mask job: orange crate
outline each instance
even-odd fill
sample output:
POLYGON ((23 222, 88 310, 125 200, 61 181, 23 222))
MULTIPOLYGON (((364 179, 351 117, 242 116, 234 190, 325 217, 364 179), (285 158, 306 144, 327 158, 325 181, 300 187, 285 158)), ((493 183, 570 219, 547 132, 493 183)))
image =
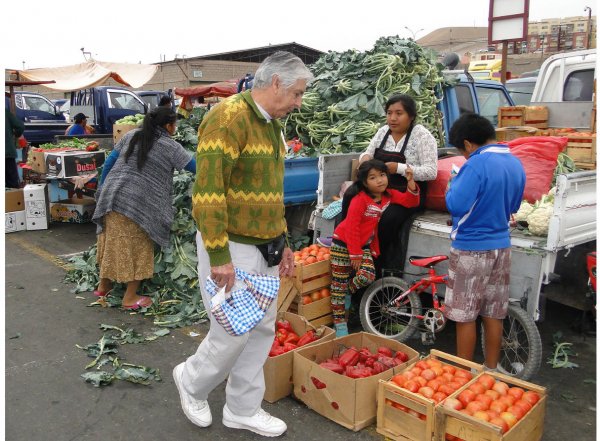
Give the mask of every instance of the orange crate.
POLYGON ((574 162, 579 163, 596 164, 596 134, 585 134, 579 135, 576 133, 570 133, 566 135, 568 139, 566 153, 574 162))
MULTIPOLYGON (((381 381, 379 384, 378 397, 377 432, 395 441, 399 440, 406 441, 431 441, 434 433, 435 423, 435 409, 437 405, 433 400, 400 387, 392 381, 381 381), (402 406, 424 416, 420 418, 404 411, 394 406, 402 406)), ((433 358, 439 360, 445 365, 449 365, 467 370, 475 369, 478 373, 483 370, 483 366, 461 358, 436 350, 431 350, 429 355, 422 360, 433 358)), ((413 362, 401 371, 406 372, 414 367, 417 362, 413 362)))
POLYGON ((293 302, 290 307, 290 311, 294 312, 304 317, 314 326, 327 325, 333 323, 330 298, 320 299, 304 306, 301 298, 323 288, 329 288, 331 281, 329 260, 326 260, 307 265, 296 264, 294 276, 294 284, 297 294, 293 302))
MULTIPOLYGON (((433 441, 444 441, 447 435, 453 436, 466 441, 477 441, 481 440, 498 441, 539 441, 542 437, 547 395, 545 388, 534 384, 498 373, 485 372, 497 380, 505 382, 511 387, 520 387, 527 391, 534 391, 540 395, 540 399, 527 414, 503 435, 500 428, 489 423, 458 411, 437 405, 435 418, 436 422, 433 441)), ((450 396, 454 398, 471 384, 477 381, 477 377, 450 396)))
POLYGON ((548 110, 546 106, 512 106, 510 107, 500 107, 498 110, 498 127, 527 126, 543 129, 548 127, 548 110))

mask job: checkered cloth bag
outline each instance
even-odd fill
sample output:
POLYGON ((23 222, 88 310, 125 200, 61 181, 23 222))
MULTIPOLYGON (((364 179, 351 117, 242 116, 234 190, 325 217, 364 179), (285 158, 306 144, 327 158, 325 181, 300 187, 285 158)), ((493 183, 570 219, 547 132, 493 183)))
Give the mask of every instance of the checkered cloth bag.
POLYGON ((211 312, 219 324, 231 335, 238 336, 250 331, 261 321, 272 302, 276 299, 280 282, 278 277, 248 273, 235 267, 236 283, 232 291, 223 295, 219 288, 209 276, 207 279, 206 288, 211 297, 211 312), (222 297, 213 303, 217 296, 222 297))

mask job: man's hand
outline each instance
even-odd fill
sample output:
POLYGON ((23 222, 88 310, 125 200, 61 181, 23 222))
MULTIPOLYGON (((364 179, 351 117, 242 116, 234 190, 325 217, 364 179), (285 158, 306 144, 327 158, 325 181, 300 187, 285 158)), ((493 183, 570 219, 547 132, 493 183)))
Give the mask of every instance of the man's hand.
POLYGON ((287 247, 283 249, 283 254, 281 262, 279 264, 279 276, 289 277, 293 276, 294 272, 294 255, 291 248, 287 247))
POLYGON ((219 287, 226 286, 226 292, 229 292, 232 288, 234 284, 235 280, 235 276, 234 267, 231 262, 224 265, 211 267, 210 277, 215 283, 219 287))

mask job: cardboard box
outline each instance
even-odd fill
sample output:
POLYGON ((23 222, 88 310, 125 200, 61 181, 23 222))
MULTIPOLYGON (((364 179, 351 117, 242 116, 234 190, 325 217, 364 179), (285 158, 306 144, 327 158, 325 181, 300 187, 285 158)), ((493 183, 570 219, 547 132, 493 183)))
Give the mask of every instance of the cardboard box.
POLYGON ((96 204, 95 200, 91 198, 72 198, 51 203, 50 206, 51 220, 56 222, 77 223, 87 223, 91 221, 95 208, 96 204))
POLYGON ((23 192, 24 190, 25 213, 27 230, 42 230, 47 229, 50 219, 48 188, 46 184, 29 184, 24 187, 23 192))
POLYGON ((26 223, 25 210, 20 210, 22 211, 8 212, 5 213, 5 233, 9 233, 26 230, 26 223))
MULTIPOLYGON (((534 384, 498 373, 486 372, 498 381, 503 381, 511 387, 519 387, 527 391, 534 391, 540 396, 540 400, 510 429, 502 435, 500 428, 489 423, 457 411, 440 406, 436 407, 436 423, 434 441, 445 441, 446 434, 460 438, 466 441, 477 441, 481 440, 498 441, 538 441, 542 439, 547 395, 545 388, 534 384)), ((455 397, 470 385, 478 379, 474 379, 455 392, 451 397, 455 397)))
MULTIPOLYGON (((378 390, 377 432, 394 441, 431 441, 434 434, 435 422, 435 410, 439 405, 432 400, 421 395, 400 387, 392 381, 381 381, 378 390), (424 416, 419 418, 400 409, 399 407, 424 416)), ((482 372, 483 366, 450 354, 435 350, 431 350, 429 355, 422 360, 426 361, 430 359, 437 359, 443 364, 470 371, 482 372)), ((406 372, 414 367, 417 362, 406 365, 402 372, 406 372)))
POLYGON ((103 165, 106 157, 105 150, 90 152, 78 150, 79 151, 54 152, 45 153, 46 172, 48 176, 63 178, 68 178, 88 174, 94 172, 103 165))
POLYGON ((388 380, 395 374, 400 372, 406 364, 410 364, 416 361, 418 357, 418 352, 402 343, 365 332, 361 332, 318 344, 313 346, 299 349, 294 352, 293 373, 294 395, 314 411, 351 430, 357 431, 374 423, 376 419, 377 409, 377 388, 379 380, 388 380), (393 351, 402 351, 409 355, 408 362, 367 378, 353 379, 324 368, 318 365, 323 361, 338 355, 352 345, 358 348, 367 347, 372 352, 376 353, 378 347, 383 346, 389 347, 393 351))
POLYGON ((24 204, 24 196, 23 189, 6 189, 5 194, 5 213, 11 212, 15 212, 24 210, 25 205, 24 204))
MULTIPOLYGON (((293 351, 291 351, 275 357, 268 357, 263 368, 266 388, 264 396, 265 401, 272 403, 291 394, 293 390, 293 351)), ((287 312, 278 313, 277 320, 281 319, 288 320, 296 333, 301 336, 310 329, 317 329, 309 324, 307 320, 295 314, 287 312)), ((331 328, 323 327, 323 334, 320 339, 303 347, 308 347, 326 341, 332 340, 335 336, 335 332, 331 328)))
POLYGON ((113 127, 113 141, 115 145, 117 144, 124 135, 130 131, 135 129, 140 128, 140 127, 136 125, 124 124, 114 124, 113 127))
POLYGON ((29 152, 28 159, 28 163, 33 171, 42 174, 46 174, 45 151, 39 150, 34 149, 29 152))

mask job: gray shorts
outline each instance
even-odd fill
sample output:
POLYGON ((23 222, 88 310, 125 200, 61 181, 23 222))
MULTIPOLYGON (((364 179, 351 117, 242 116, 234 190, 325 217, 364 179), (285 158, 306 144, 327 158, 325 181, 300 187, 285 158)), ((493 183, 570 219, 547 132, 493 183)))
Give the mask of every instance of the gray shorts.
POLYGON ((510 248, 499 249, 486 251, 465 251, 451 248, 449 263, 448 280, 445 296, 445 315, 448 319, 458 322, 470 322, 476 319, 478 315, 498 319, 504 319, 507 314, 509 295, 510 258, 510 248))

